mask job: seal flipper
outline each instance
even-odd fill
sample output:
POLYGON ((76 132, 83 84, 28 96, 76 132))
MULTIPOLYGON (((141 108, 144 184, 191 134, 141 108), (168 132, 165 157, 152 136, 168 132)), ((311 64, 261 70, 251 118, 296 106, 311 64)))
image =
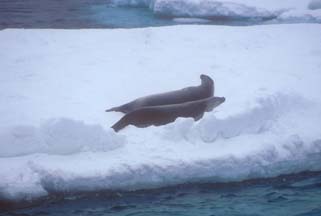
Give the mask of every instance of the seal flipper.
POLYGON ((128 125, 126 122, 125 117, 126 119, 126 115, 123 117, 110 128, 113 128, 115 132, 117 132, 122 129, 128 125))
POLYGON ((106 110, 104 111, 107 112, 118 111, 118 107, 114 107, 106 110))
POLYGON ((202 117, 203 119, 204 113, 205 112, 201 113, 198 115, 193 117, 194 121, 197 121, 201 119, 202 117))

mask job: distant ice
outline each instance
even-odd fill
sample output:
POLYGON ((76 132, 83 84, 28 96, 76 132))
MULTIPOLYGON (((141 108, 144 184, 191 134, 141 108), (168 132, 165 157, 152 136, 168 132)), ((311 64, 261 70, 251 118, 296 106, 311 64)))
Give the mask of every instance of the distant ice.
POLYGON ((204 0, 197 1, 193 0, 177 0, 173 1, 165 0, 159 0, 154 3, 153 9, 155 13, 162 16, 179 17, 187 17, 210 18, 218 18, 243 19, 271 19, 277 16, 277 12, 271 12, 267 10, 246 5, 233 2, 206 1, 204 0))
POLYGON ((186 23, 190 24, 197 23, 202 24, 211 22, 212 21, 207 19, 193 18, 177 18, 173 19, 175 22, 180 23, 186 23))
POLYGON ((310 13, 309 10, 316 10, 321 8, 320 0, 286 0, 282 1, 274 0, 267 1, 245 0, 235 0, 231 1, 219 0, 133 0, 110 0, 109 2, 117 6, 131 6, 136 7, 138 6, 150 8, 156 15, 177 18, 199 18, 221 20, 219 19, 240 20, 253 20, 258 21, 273 20, 276 22, 314 22, 321 23, 318 13, 310 13), (295 19, 288 20, 284 18, 291 14, 296 14, 295 19), (305 9, 307 11, 302 14, 302 13, 305 9), (308 13, 310 17, 306 17, 308 13))
POLYGON ((317 10, 293 10, 286 12, 282 13, 277 19, 279 21, 286 22, 299 23, 297 22, 316 23, 321 23, 321 9, 317 10))

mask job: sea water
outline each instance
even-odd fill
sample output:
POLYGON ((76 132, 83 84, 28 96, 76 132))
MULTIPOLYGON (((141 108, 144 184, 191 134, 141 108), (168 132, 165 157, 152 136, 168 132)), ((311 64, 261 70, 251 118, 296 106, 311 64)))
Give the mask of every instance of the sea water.
POLYGON ((233 20, 221 18, 210 19, 188 18, 176 18, 169 16, 161 16, 156 14, 145 5, 129 5, 119 6, 109 3, 105 0, 43 0, 39 1, 29 0, 1 0, 0 7, 0 29, 9 28, 57 28, 68 29, 91 28, 131 28, 155 26, 163 26, 181 24, 205 24, 228 25, 246 25, 259 24, 259 20, 233 20))
POLYGON ((125 192, 123 191, 112 191, 106 192, 68 195, 58 194, 54 195, 50 198, 37 203, 30 203, 24 206, 16 207, 18 209, 8 209, 2 212, 2 216, 17 215, 50 215, 55 216, 64 215, 68 216, 75 215, 81 215, 85 216, 96 215, 101 215, 130 216, 134 215, 145 216, 153 215, 192 216, 198 215, 211 216, 223 216, 227 215, 240 216, 284 216, 321 216, 321 172, 306 172, 297 174, 268 179, 258 179, 241 182, 214 184, 188 184, 178 185, 171 187, 156 189, 125 192))
POLYGON ((116 7, 109 5, 103 0, 70 0, 66 1, 62 0, 43 0, 39 1, 27 0, 2 0, 0 6, 0 28, 62 28, 66 29, 73 28, 104 28, 127 27, 140 27, 152 25, 163 25, 171 23, 165 20, 159 20, 154 17, 151 11, 146 8, 116 7))

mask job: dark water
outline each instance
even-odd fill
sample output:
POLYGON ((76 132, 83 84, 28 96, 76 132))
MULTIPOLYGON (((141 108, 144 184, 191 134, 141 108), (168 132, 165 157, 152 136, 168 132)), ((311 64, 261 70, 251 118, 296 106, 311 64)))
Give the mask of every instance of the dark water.
POLYGON ((171 23, 171 21, 166 19, 158 19, 146 8, 126 8, 112 7, 107 4, 105 0, 0 0, 0 28, 101 28, 134 27, 166 25, 171 23))
POLYGON ((81 215, 85 216, 96 215, 105 215, 128 216, 137 215, 141 216, 154 215, 176 215, 193 216, 197 215, 216 216, 279 216, 321 216, 321 172, 318 173, 303 173, 296 175, 291 175, 270 179, 266 179, 252 180, 238 183, 216 184, 188 184, 159 189, 129 192, 111 192, 75 195, 69 197, 58 195, 46 201, 18 210, 3 211, 1 215, 5 216, 14 215, 64 215, 68 216, 75 215, 81 215))
MULTIPOLYGON (((0 0, 0 29, 11 28, 58 28, 67 29, 90 28, 130 28, 154 26, 162 26, 180 24, 168 17, 160 17, 155 15, 152 11, 147 8, 141 7, 114 7, 107 3, 107 0, 0 0)), ((205 24, 230 25, 250 25, 256 23, 245 21, 236 21, 216 19, 205 24)), ((199 22, 195 21, 196 25, 199 22)))

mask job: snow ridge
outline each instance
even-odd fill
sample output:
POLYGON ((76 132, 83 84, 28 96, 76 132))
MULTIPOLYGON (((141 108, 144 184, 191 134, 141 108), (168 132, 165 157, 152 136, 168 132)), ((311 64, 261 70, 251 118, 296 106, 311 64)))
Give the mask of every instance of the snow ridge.
POLYGON ((31 125, 18 125, 0 130, 0 138, 1 142, 0 157, 9 157, 25 155, 37 153, 58 154, 64 155, 78 153, 84 151, 107 151, 115 149, 123 145, 125 141, 123 137, 117 135, 111 130, 106 132, 100 125, 88 125, 80 121, 64 118, 52 119, 47 121, 39 127, 35 127, 31 125))

